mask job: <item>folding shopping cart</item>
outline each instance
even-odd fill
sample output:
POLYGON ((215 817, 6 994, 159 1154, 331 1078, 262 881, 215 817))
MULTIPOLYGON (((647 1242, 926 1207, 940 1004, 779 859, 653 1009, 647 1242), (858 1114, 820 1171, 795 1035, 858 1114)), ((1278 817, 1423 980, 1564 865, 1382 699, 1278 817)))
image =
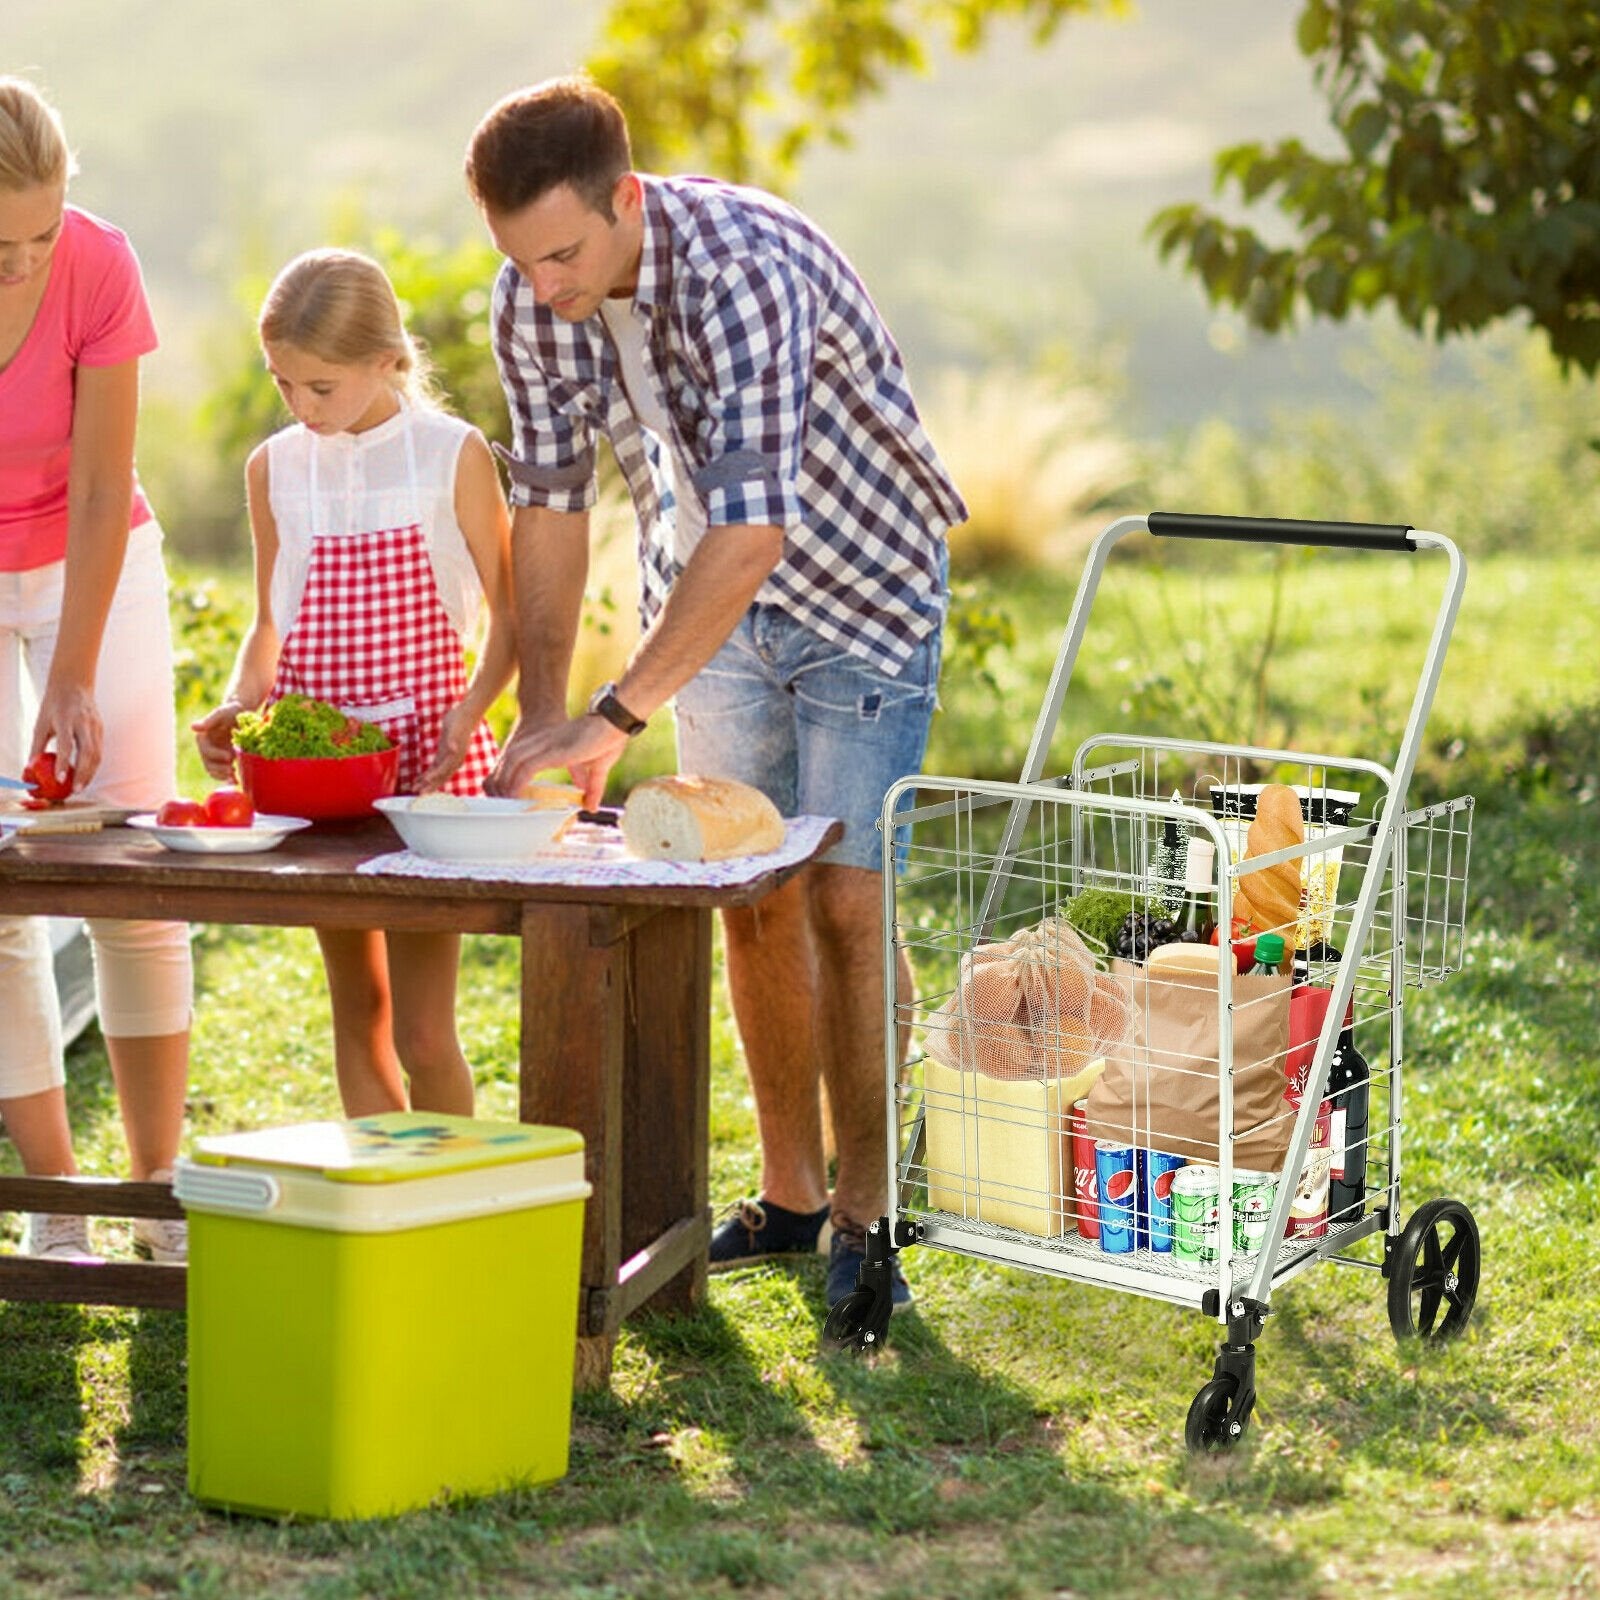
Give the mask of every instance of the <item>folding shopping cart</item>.
POLYGON ((1406 990, 1436 983, 1461 965, 1473 800, 1468 796, 1407 811, 1407 792, 1464 585, 1464 562, 1449 538, 1403 526, 1153 513, 1115 521, 1093 544, 1017 783, 917 775, 894 786, 883 803, 884 965, 891 1214, 872 1224, 857 1287, 830 1313, 824 1336, 857 1351, 882 1341, 890 1318, 889 1249, 922 1245, 1196 1308, 1225 1328, 1214 1370, 1190 1407, 1185 1436, 1192 1449, 1223 1449, 1243 1437, 1256 1396, 1253 1352, 1276 1289, 1321 1260, 1381 1270, 1395 1337, 1446 1340, 1466 1325, 1478 1286, 1481 1242, 1470 1210, 1455 1199, 1430 1199, 1401 1224, 1403 1010, 1406 990), (1394 766, 1354 757, 1132 733, 1099 733, 1079 745, 1066 777, 1043 774, 1106 561, 1118 542, 1143 531, 1159 537, 1444 555, 1449 570, 1394 766), (1208 974, 1205 951, 1160 957, 1158 944, 1185 899, 1210 907, 1221 934, 1208 974), (1072 920, 1090 891, 1137 897, 1114 940, 1088 938, 1072 920), (1286 975, 1241 972, 1251 938, 1271 930, 1296 952, 1286 975), (1263 779, 1284 787, 1303 837, 1273 847, 1263 779), (1383 1235, 1381 1264, 1349 1252, 1371 1234, 1383 1235), (910 959, 917 993, 895 993, 901 956, 910 959), (1230 950, 1238 908, 1254 922, 1230 950))

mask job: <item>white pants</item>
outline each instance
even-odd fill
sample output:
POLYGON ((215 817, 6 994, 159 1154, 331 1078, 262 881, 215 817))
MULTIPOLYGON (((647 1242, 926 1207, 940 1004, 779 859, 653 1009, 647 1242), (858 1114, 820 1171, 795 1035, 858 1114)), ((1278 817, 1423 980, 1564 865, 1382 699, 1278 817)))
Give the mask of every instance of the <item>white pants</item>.
MULTIPOLYGON (((86 794, 111 803, 152 809, 176 792, 174 680, 166 579, 159 526, 153 520, 133 530, 103 638, 94 691, 104 727, 103 760, 86 794)), ((161 1036, 187 1030, 192 1014, 193 979, 187 926, 181 923, 90 920, 101 1028, 111 1037, 161 1036)), ((0 1099, 32 1095, 64 1082, 60 1021, 47 930, 40 918, 0 918, 0 1099)), ((0 573, 0 772, 19 777, 32 731, 33 704, 48 678, 62 613, 64 562, 35 570, 0 573)))

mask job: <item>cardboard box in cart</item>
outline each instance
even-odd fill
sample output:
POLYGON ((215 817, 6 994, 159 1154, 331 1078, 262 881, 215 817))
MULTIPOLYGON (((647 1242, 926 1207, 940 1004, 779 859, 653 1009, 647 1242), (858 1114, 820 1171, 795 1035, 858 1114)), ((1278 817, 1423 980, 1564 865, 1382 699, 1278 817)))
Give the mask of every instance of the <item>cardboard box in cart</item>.
POLYGON ((180 1163, 176 1187, 189 1217, 188 1342, 190 1492, 204 1502, 249 1512, 343 1518, 391 1514, 426 1504, 443 1493, 477 1493, 557 1479, 567 1468, 585 1180, 582 1137, 572 1130, 415 1113, 394 1113, 344 1122, 323 1122, 200 1141, 194 1159, 180 1163))

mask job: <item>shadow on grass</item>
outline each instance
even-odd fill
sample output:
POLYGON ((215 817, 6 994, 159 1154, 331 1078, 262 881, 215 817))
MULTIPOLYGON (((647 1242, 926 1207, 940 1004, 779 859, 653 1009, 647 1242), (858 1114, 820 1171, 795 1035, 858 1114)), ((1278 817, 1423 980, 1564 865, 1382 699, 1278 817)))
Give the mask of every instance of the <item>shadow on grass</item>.
POLYGON ((93 1339, 93 1312, 77 1306, 0 1303, 0 1457, 0 1476, 76 1480, 83 1455, 81 1387, 79 1373, 80 1351, 93 1339))
POLYGON ((1072 1591, 1192 1573, 1197 1560, 1222 1561, 1230 1583, 1263 1583, 1270 1592, 1311 1593, 1316 1587, 1312 1566, 1239 1523, 1121 1489, 1117 1473, 1075 1475, 1066 1463, 1059 1423, 1022 1384, 961 1358, 917 1310, 895 1313, 884 1349, 866 1358, 822 1346, 823 1298, 810 1273, 777 1271, 791 1316, 808 1324, 802 1353, 793 1328, 773 1335, 771 1291, 753 1277, 743 1286, 755 1312, 748 1335, 723 1306, 710 1306, 689 1317, 640 1318, 629 1330, 648 1361, 649 1383, 639 1398, 593 1397, 583 1407, 606 1439, 591 1469, 610 1470, 610 1445, 629 1440, 658 1456, 654 1494, 636 1510, 651 1522, 693 1514, 702 1524, 697 1560, 732 1585, 793 1583, 814 1571, 823 1593, 848 1569, 881 1594, 969 1592, 964 1579, 991 1578, 997 1561, 1022 1584, 1070 1582, 1072 1591))

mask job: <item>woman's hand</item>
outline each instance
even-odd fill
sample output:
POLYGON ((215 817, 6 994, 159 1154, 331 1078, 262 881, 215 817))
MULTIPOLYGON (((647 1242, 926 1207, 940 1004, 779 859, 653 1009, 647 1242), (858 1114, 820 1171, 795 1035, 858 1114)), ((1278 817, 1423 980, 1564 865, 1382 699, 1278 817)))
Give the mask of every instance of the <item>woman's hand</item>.
POLYGON ((442 787, 456 771, 468 754, 472 738, 480 718, 465 699, 455 703, 443 716, 433 761, 418 783, 419 792, 426 792, 442 787))
POLYGON ((72 773, 74 790, 82 790, 93 777, 100 763, 103 749, 103 726, 91 690, 82 684, 62 685, 52 682, 46 686, 35 723, 28 759, 32 761, 49 746, 55 747, 57 770, 72 773))
POLYGON ((242 712, 247 708, 235 700, 229 700, 201 720, 190 724, 202 762, 209 776, 220 781, 232 781, 234 773, 233 731, 242 712))

